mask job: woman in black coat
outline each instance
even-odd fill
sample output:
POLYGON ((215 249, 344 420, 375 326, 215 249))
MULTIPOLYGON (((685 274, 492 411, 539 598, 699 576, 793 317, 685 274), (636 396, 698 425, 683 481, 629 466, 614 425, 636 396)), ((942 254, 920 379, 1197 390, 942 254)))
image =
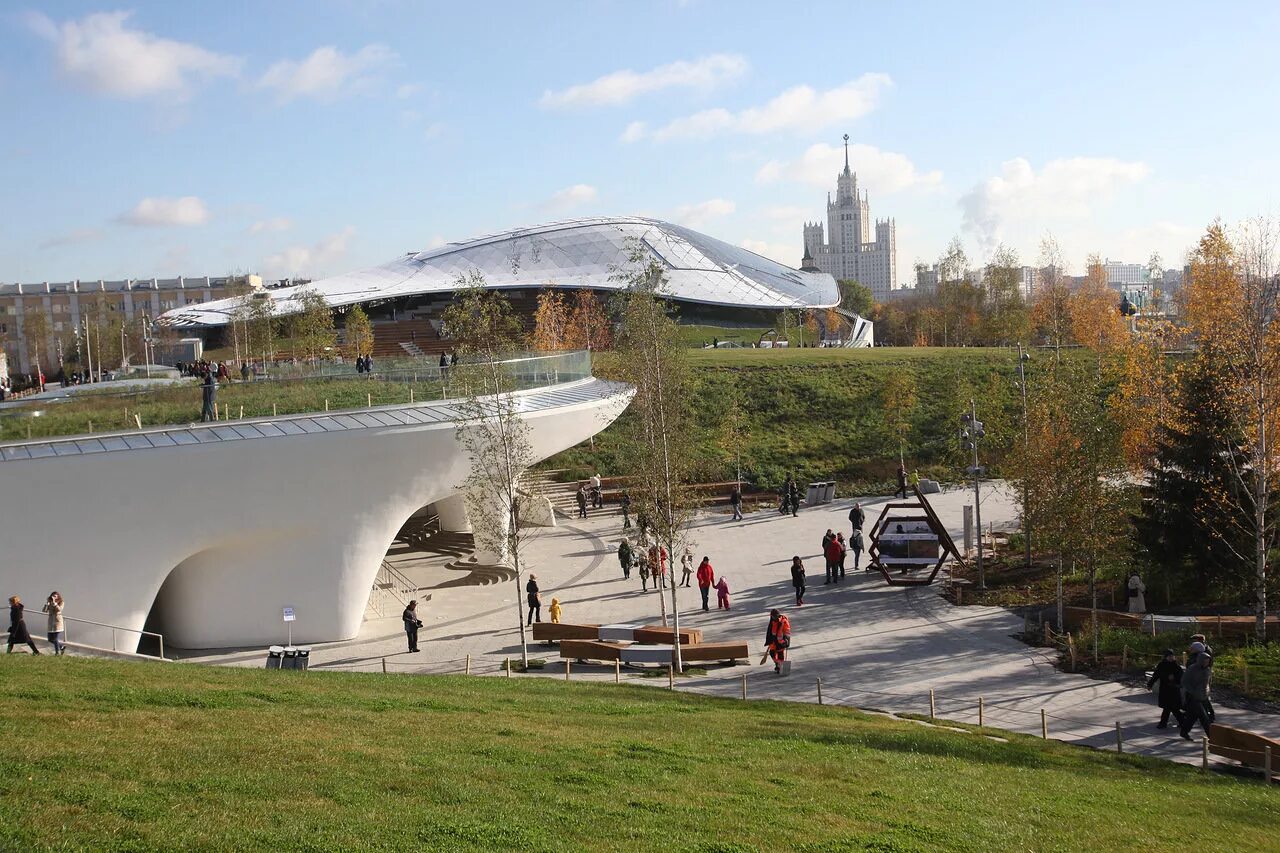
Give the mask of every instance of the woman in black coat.
POLYGON ((7 647, 7 653, 11 653, 15 644, 27 644, 34 655, 39 655, 40 653, 31 638, 24 620, 24 607, 18 595, 9 597, 10 611, 10 623, 7 647))
POLYGON ((1162 660, 1154 670, 1147 686, 1149 691, 1155 683, 1159 682, 1158 704, 1162 711, 1158 728, 1167 728, 1171 713, 1177 720, 1181 728, 1183 721, 1183 715, 1180 684, 1182 679, 1183 669, 1177 661, 1172 649, 1166 649, 1162 660))
POLYGON ((796 600, 797 606, 802 606, 806 585, 806 573, 805 568, 799 556, 793 556, 793 561, 791 568, 792 583, 795 590, 796 600))

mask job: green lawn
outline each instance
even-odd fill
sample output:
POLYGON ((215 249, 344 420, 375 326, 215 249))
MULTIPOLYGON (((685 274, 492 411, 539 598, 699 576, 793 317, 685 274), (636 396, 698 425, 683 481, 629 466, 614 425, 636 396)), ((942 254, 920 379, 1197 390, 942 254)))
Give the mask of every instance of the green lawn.
POLYGON ((0 727, 6 739, 0 758, 0 849, 239 849, 629 850, 732 851, 1274 850, 1280 795, 1255 781, 1240 781, 1165 762, 1087 750, 1012 735, 1003 743, 829 707, 697 698, 655 688, 476 677, 425 677, 224 669, 14 655, 0 660, 0 727))

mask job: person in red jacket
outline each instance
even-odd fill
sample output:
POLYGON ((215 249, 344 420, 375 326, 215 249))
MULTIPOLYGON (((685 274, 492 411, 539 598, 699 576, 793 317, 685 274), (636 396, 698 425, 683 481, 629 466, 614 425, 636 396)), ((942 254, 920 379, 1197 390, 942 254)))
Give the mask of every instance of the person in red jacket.
POLYGON ((791 626, 788 618, 777 609, 772 609, 766 635, 766 648, 775 663, 775 672, 781 675, 782 665, 786 659, 786 653, 791 641, 791 626))
POLYGON ((825 556, 827 567, 827 578, 826 583, 838 583, 840 579, 839 567, 844 558, 845 547, 836 535, 832 535, 827 541, 825 548, 825 556))
POLYGON ((696 571, 696 578, 702 598, 702 609, 709 612, 709 595, 711 587, 715 584, 714 572, 708 556, 704 556, 696 571))

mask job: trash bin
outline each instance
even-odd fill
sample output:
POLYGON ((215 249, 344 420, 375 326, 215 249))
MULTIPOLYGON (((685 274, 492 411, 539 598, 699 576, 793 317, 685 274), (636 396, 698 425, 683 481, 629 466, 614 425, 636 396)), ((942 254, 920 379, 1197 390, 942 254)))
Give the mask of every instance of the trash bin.
POLYGON ((282 658, 281 669, 295 669, 297 661, 297 649, 291 646, 282 649, 282 658))
POLYGON ((822 483, 809 483, 806 496, 806 504, 810 506, 816 505, 820 502, 823 489, 822 483))
POLYGON ((835 481, 828 481, 824 486, 823 503, 830 503, 834 500, 836 485, 835 481))
POLYGON ((300 670, 308 670, 310 647, 298 647, 296 652, 294 668, 300 670))
POLYGON ((283 648, 277 645, 273 645, 268 649, 265 667, 267 669, 280 669, 282 665, 283 648))

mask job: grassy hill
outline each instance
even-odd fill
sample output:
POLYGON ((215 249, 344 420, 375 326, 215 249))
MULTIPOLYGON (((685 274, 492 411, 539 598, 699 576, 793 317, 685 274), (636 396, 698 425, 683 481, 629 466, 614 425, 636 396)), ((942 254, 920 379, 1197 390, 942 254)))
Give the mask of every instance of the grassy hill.
MULTIPOLYGON (((766 488, 780 484, 789 469, 802 479, 835 479, 855 491, 889 490, 899 449, 884 420, 884 384, 892 374, 909 375, 916 384, 916 404, 906 446, 907 466, 946 480, 955 479, 964 464, 958 443, 959 415, 975 397, 989 436, 983 447, 984 462, 997 461, 1017 422, 1016 350, 976 348, 878 348, 858 350, 830 349, 759 349, 697 350, 690 353, 695 385, 689 400, 701 429, 698 441, 702 475, 706 480, 733 479, 733 460, 720 439, 729 398, 736 393, 745 412, 750 435, 745 445, 744 466, 751 480, 766 488)), ((583 444, 546 461, 542 467, 567 469, 568 477, 587 476, 594 469, 605 475, 618 470, 623 424, 610 427, 595 438, 594 447, 583 444)), ((596 373, 607 375, 613 370, 609 353, 596 355, 596 373)))
POLYGON ((1277 795, 1258 783, 1209 775, 1171 763, 1069 747, 1011 734, 1007 743, 827 707, 700 698, 649 687, 472 677, 422 677, 202 668, 194 665, 135 664, 25 656, 0 657, 0 732, 0 849, 314 849, 814 851, 877 850, 1274 850, 1277 795))

